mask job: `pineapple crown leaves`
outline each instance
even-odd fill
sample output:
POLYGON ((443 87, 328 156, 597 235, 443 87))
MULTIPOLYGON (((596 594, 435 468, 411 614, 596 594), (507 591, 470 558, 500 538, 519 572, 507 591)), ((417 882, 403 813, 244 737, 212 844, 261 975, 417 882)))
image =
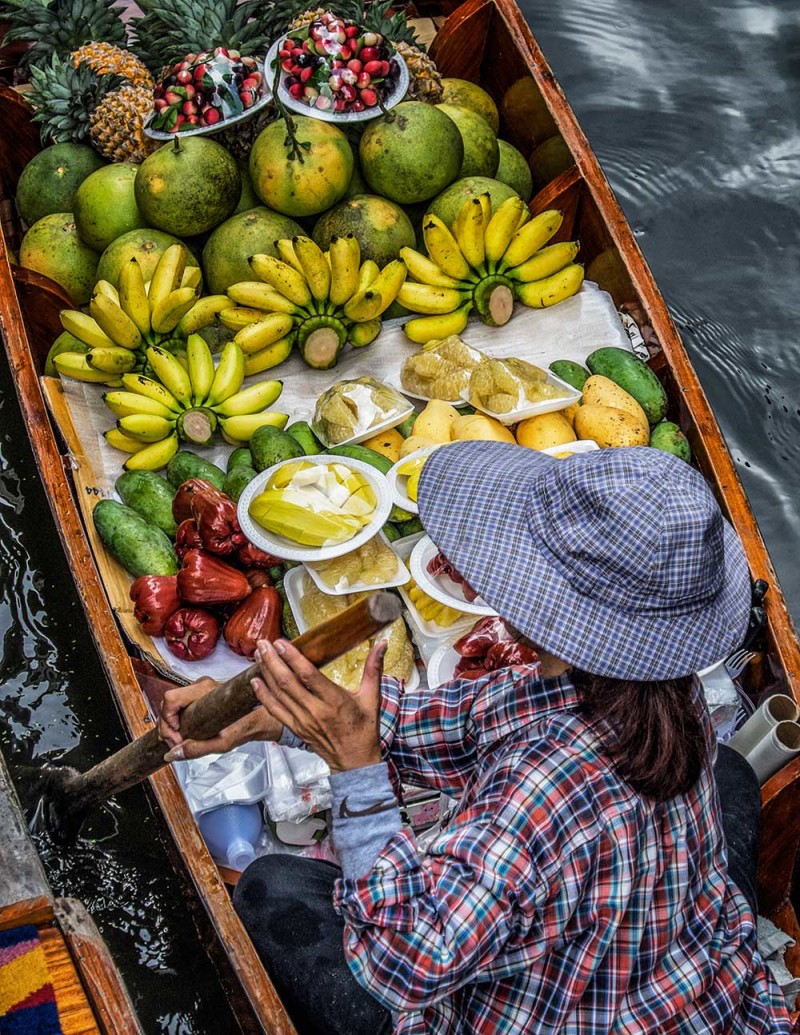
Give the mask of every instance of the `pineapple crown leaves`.
POLYGON ((31 90, 27 98, 35 110, 32 120, 41 123, 41 135, 44 143, 82 142, 89 136, 91 114, 108 94, 118 89, 126 80, 121 76, 114 74, 98 75, 85 64, 75 68, 70 60, 62 61, 55 52, 47 65, 31 68, 31 90))
POLYGON ((394 0, 375 0, 367 5, 361 15, 355 19, 367 29, 381 34, 394 43, 404 42, 414 46, 424 52, 426 48, 422 42, 418 39, 414 31, 408 24, 406 13, 402 9, 392 16, 388 13, 393 6, 394 0))
POLYGON ((21 68, 45 65, 53 54, 63 57, 84 44, 96 41, 102 41, 126 47, 126 30, 121 18, 121 10, 114 6, 113 0, 2 0, 2 14, 11 26, 3 38, 3 46, 18 41, 31 43, 30 48, 20 57, 21 68))

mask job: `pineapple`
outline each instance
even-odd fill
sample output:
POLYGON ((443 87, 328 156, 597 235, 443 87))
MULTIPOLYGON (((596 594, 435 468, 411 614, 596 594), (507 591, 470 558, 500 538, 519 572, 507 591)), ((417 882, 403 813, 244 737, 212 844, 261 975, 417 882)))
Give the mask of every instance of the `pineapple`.
POLYGON ((114 162, 128 162, 141 163, 160 143, 145 136, 142 126, 153 111, 153 88, 126 84, 118 90, 109 93, 91 113, 89 119, 91 141, 96 150, 114 162))
POLYGON ((11 26, 4 36, 3 46, 18 40, 32 44, 21 57, 19 65, 23 68, 46 66, 53 54, 62 58, 84 44, 99 40, 112 44, 124 45, 126 41, 126 30, 121 18, 121 10, 113 5, 112 0, 3 0, 3 17, 11 26))
POLYGON ((118 74, 135 86, 147 87, 151 92, 154 88, 153 78, 144 64, 131 52, 105 42, 93 42, 79 48, 71 53, 73 64, 76 68, 80 65, 87 65, 96 73, 100 75, 109 73, 118 74))
POLYGON ((420 101, 436 104, 442 100, 443 94, 442 77, 431 58, 417 46, 402 41, 395 44, 396 51, 405 61, 409 71, 410 79, 409 87, 405 99, 420 101))
POLYGON ((259 134, 278 117, 277 111, 272 104, 268 104, 254 116, 235 125, 217 135, 216 140, 229 150, 236 158, 243 159, 247 158, 259 134))

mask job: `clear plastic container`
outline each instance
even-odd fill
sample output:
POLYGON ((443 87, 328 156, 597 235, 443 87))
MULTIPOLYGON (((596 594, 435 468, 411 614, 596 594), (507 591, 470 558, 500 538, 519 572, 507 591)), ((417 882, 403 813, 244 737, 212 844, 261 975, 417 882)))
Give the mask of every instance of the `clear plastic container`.
MULTIPOLYGON (((481 370, 491 369, 491 365, 506 368, 508 364, 514 363, 523 364, 529 368, 534 367, 531 363, 512 359, 498 360, 487 356, 486 361, 471 376, 469 386, 461 392, 461 397, 481 412, 495 419, 505 425, 512 425, 530 417, 563 409, 578 401, 581 397, 582 393, 566 382, 558 378, 549 371, 540 371, 546 376, 541 380, 544 385, 564 393, 558 396, 536 400, 528 398, 525 387, 526 381, 513 370, 505 369, 504 376, 507 380, 504 391, 497 391, 494 396, 486 397, 476 390, 476 379, 481 375, 481 370), (487 402, 487 398, 506 398, 510 397, 514 399, 514 404, 510 409, 503 411, 495 409, 487 402)), ((536 383, 531 380, 527 384, 536 383)))
POLYGON ((395 388, 368 375, 359 378, 336 382, 321 395, 317 401, 311 423, 313 431, 326 448, 359 443, 401 423, 413 412, 414 406, 395 388))
POLYGON ((215 861, 239 872, 243 871, 256 857, 255 847, 263 827, 262 813, 258 805, 231 803, 205 813, 198 818, 198 826, 215 861))

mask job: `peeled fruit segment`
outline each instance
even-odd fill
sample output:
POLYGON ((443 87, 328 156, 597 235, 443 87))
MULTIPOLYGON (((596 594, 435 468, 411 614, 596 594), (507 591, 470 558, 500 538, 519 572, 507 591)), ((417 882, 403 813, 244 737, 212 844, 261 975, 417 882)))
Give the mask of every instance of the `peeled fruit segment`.
POLYGON ((456 334, 443 339, 433 339, 426 344, 421 351, 408 358, 401 368, 401 385, 408 391, 429 399, 458 400, 461 392, 468 386, 470 372, 480 363, 482 354, 467 344, 456 334))
POLYGON ((485 358, 472 373, 469 384, 470 403, 495 413, 507 414, 530 403, 563 397, 567 394, 563 389, 548 382, 546 371, 525 361, 513 358, 502 360, 485 358))
POLYGON ((318 547, 342 543, 353 537, 361 528, 361 522, 351 516, 329 512, 316 512, 308 507, 265 493, 255 498, 249 507, 252 518, 269 531, 303 545, 318 547))
POLYGON ((576 441, 576 436, 568 420, 560 411, 549 413, 541 414, 522 421, 516 428, 516 441, 522 446, 538 450, 542 450, 576 441))

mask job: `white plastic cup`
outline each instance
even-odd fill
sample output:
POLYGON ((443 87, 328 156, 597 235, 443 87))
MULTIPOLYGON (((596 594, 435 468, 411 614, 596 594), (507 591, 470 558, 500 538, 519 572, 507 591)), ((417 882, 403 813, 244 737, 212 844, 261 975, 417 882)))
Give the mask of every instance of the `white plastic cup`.
POLYGON ((745 757, 755 771, 761 785, 791 760, 800 753, 800 725, 797 721, 785 721, 778 722, 756 745, 745 757))
POLYGON ((800 716, 796 702, 785 694, 775 694, 764 701, 736 734, 728 741, 730 746, 746 757, 780 722, 796 722, 800 716))

